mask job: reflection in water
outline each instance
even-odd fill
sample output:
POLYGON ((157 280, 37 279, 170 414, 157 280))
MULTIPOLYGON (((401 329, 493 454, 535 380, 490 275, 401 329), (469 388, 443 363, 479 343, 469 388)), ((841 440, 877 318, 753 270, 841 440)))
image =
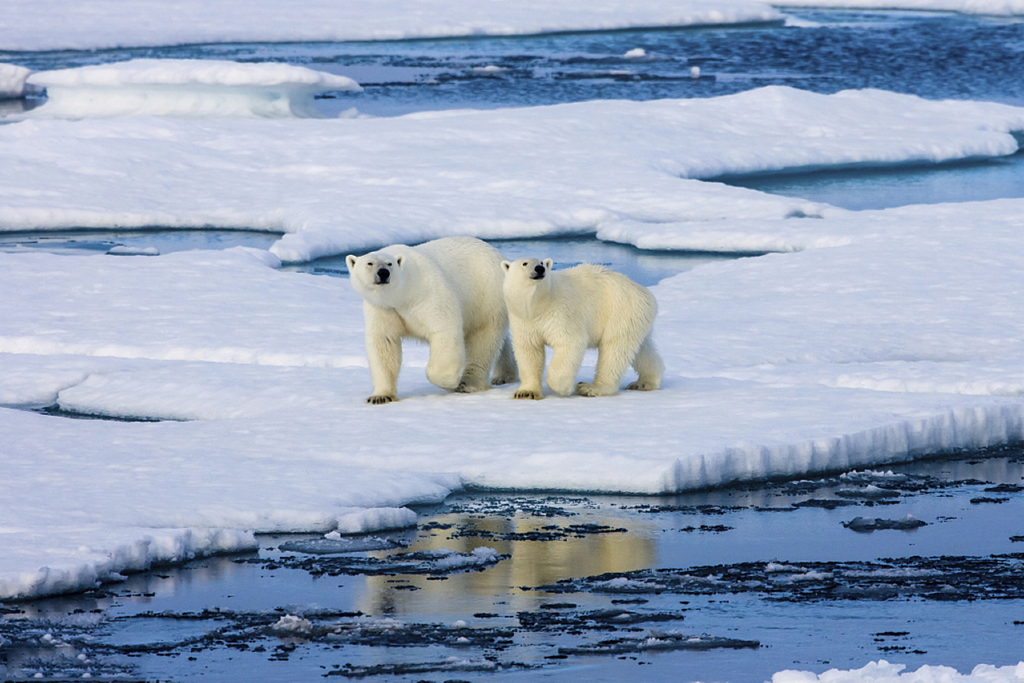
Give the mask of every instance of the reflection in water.
MULTIPOLYGON (((441 580, 435 577, 413 575, 406 577, 375 576, 367 578, 367 595, 357 608, 369 614, 447 613, 452 604, 476 601, 480 611, 492 610, 495 599, 506 603, 501 611, 534 609, 551 598, 543 593, 513 589, 549 584, 565 578, 635 570, 653 565, 657 558, 656 521, 633 518, 628 521, 628 532, 570 534, 562 540, 521 540, 523 536, 551 531, 551 526, 564 527, 574 522, 572 517, 528 517, 520 514, 508 517, 461 513, 439 516, 433 520, 436 525, 452 527, 421 535, 409 551, 417 551, 443 548, 467 553, 484 545, 510 557, 483 571, 454 575, 441 580)), ((588 516, 587 523, 622 529, 624 518, 607 515, 588 516)), ((381 558, 389 553, 377 553, 381 558)))

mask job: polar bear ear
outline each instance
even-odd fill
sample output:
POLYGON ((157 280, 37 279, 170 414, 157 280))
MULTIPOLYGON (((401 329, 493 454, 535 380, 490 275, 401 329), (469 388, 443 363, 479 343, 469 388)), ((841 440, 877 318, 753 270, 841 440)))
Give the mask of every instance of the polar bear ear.
POLYGON ((351 271, 354 267, 357 261, 357 257, 351 254, 346 256, 346 262, 349 270, 351 271))
POLYGON ((553 269, 553 260, 550 258, 546 258, 548 259, 544 259, 543 264, 548 271, 549 269, 549 271, 553 269))
POLYGON ((507 272, 509 270, 512 264, 510 261, 504 260, 500 263, 507 272))
POLYGON ((402 267, 403 266, 404 256, 400 255, 396 258, 396 263, 398 267, 402 267))

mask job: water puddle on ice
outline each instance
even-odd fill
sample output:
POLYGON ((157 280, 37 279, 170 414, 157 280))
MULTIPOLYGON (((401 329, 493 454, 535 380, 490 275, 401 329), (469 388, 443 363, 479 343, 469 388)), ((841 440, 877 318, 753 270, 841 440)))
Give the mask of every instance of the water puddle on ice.
POLYGON ((81 255, 111 253, 151 255, 198 249, 223 249, 239 246, 267 249, 280 238, 280 234, 243 230, 229 230, 207 229, 202 230, 153 228, 134 230, 80 230, 0 233, 0 251, 7 252, 28 253, 35 251, 72 255, 81 255))
POLYGON ((814 172, 749 176, 716 179, 727 184, 779 195, 802 198, 853 210, 880 209, 917 204, 976 201, 1024 197, 1024 150, 1014 155, 990 160, 926 166, 852 170, 823 170, 814 172))
MULTIPOLYGON (((38 251, 68 255, 103 254, 134 256, 141 255, 156 255, 194 249, 223 249, 239 246, 266 249, 280 238, 280 234, 240 230, 183 230, 155 228, 143 230, 77 230, 73 231, 0 234, 0 252, 24 253, 38 251)), ((735 259, 741 255, 692 252, 647 251, 624 245, 601 241, 591 237, 494 240, 490 242, 508 259, 530 256, 553 259, 562 268, 583 263, 604 265, 624 273, 646 286, 651 286, 665 278, 701 265, 735 259)), ((348 277, 344 254, 283 267, 285 271, 342 277, 348 277)))
MULTIPOLYGON (((509 260, 527 257, 552 258, 558 268, 565 268, 584 263, 603 265, 623 273, 645 286, 651 286, 670 276, 689 270, 701 265, 737 259, 743 255, 676 251, 646 251, 627 245, 601 241, 591 237, 564 237, 560 238, 489 240, 509 260)), ((288 270, 347 277, 348 272, 344 256, 336 256, 287 267, 288 270)))
POLYGON ((1003 666, 1018 662, 1024 602, 1024 449, 1006 449, 868 472, 661 497, 465 493, 419 511, 418 528, 335 541, 312 536, 263 536, 258 554, 203 559, 178 568, 159 568, 81 595, 0 605, 0 634, 7 656, 0 673, 11 678, 98 678, 224 681, 350 679, 383 681, 518 680, 591 681, 769 680, 773 672, 791 668, 816 671, 853 668, 882 657, 909 667, 943 663, 966 671, 980 660, 1003 666), (859 521, 909 521, 919 522, 870 531, 859 521))

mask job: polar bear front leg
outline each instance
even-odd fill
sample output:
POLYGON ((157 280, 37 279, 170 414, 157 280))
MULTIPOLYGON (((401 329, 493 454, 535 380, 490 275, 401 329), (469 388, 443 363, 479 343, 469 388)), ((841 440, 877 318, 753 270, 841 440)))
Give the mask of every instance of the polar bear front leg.
POLYGON ((397 400, 397 381, 402 361, 402 324, 400 318, 378 310, 366 310, 366 327, 365 344, 373 388, 373 394, 365 401, 375 405, 385 404, 397 400))
POLYGON ((435 333, 428 338, 429 349, 429 358, 426 368, 427 379, 436 386, 449 391, 455 391, 459 387, 466 369, 466 355, 465 342, 460 328, 454 334, 450 331, 435 333))
POLYGON ((576 388, 575 380, 580 368, 586 349, 586 345, 577 343, 553 345, 552 359, 547 372, 547 385, 555 392, 563 396, 571 395, 576 388))
POLYGON ((544 341, 531 334, 525 328, 517 326, 513 320, 511 326, 513 350, 521 381, 520 385, 513 395, 513 399, 525 399, 540 400, 542 396, 542 379, 544 370, 545 352, 544 341))

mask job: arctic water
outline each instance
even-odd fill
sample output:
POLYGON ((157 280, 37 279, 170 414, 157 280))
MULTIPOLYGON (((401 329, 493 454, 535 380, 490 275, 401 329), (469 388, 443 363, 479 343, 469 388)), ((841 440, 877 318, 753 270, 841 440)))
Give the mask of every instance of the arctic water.
MULTIPOLYGON (((7 678, 113 678, 125 680, 312 680, 327 676, 379 680, 692 680, 763 681, 781 669, 857 668, 874 659, 969 668, 980 661, 1004 666, 1023 659, 1024 598, 1011 587, 1023 585, 1024 460, 1019 450, 1010 449, 915 464, 883 472, 655 498, 468 493, 419 511, 418 529, 327 543, 313 537, 263 537, 259 553, 152 571, 84 595, 0 605, 0 672, 7 678)), ((115 51, 0 54, 0 59, 43 70, 143 57, 284 61, 351 76, 365 87, 363 94, 328 94, 319 102, 326 116, 357 110, 380 117, 433 109, 515 107, 609 98, 711 97, 776 83, 828 93, 850 88, 880 88, 927 97, 1024 103, 1024 21, 937 13, 799 11, 790 25, 576 34, 514 38, 343 44, 213 45, 115 51)), ((1004 160, 944 167, 733 178, 724 181, 854 208, 1024 196, 1024 164, 1020 153, 1004 160)), ((273 236, 245 233, 11 235, 3 248, 41 248, 69 253, 123 246, 164 251, 244 245, 264 247, 273 236)), ((565 262, 599 260, 651 283, 693 264, 685 254, 649 254, 584 238, 498 246, 505 250, 550 248, 565 262)), ((329 264, 310 264, 309 272, 344 274, 329 264)))

